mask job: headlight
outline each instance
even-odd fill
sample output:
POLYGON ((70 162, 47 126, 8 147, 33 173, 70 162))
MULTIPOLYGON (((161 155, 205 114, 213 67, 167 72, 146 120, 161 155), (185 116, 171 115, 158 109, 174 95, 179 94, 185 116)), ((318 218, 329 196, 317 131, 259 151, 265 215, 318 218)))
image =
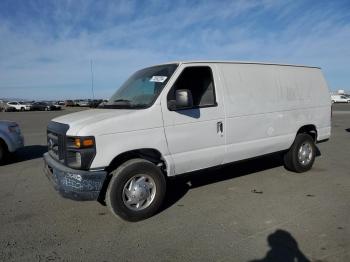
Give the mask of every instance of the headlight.
POLYGON ((67 154, 67 165, 73 168, 77 168, 77 169, 81 168, 82 164, 81 159, 81 154, 80 152, 76 152, 68 151, 67 154))
POLYGON ((96 154, 95 141, 94 137, 67 137, 66 144, 66 150, 67 148, 66 157, 66 162, 69 167, 76 169, 82 169, 86 170, 90 168, 92 162, 96 154))

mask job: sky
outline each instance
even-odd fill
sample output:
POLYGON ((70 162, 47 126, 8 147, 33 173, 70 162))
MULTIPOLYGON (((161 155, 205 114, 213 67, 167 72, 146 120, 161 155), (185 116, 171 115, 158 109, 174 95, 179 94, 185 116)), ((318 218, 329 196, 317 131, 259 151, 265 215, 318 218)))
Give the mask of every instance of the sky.
POLYGON ((95 97, 108 98, 134 71, 147 66, 176 60, 223 60, 260 61, 321 66, 331 90, 345 89, 350 91, 350 0, 322 0, 286 0, 204 1, 167 1, 153 0, 145 1, 117 0, 113 1, 81 0, 0 0, 0 97, 13 97, 27 99, 71 99, 92 97, 90 60, 93 67, 95 97))

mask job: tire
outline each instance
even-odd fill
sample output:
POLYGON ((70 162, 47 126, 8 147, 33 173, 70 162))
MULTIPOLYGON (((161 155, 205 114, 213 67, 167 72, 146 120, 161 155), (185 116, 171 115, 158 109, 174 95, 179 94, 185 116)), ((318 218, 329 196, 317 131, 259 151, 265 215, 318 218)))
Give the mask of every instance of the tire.
POLYGON ((25 110, 22 106, 20 110, 20 111, 24 111, 25 110))
POLYGON ((122 164, 115 170, 111 172, 112 177, 106 192, 106 203, 110 211, 115 215, 127 221, 134 222, 148 218, 154 215, 160 208, 164 200, 166 189, 166 181, 164 175, 158 167, 149 161, 142 159, 131 159, 122 164))
POLYGON ((313 139, 310 135, 306 134, 297 134, 296 138, 288 152, 284 156, 284 160, 285 168, 292 171, 299 173, 305 172, 311 169, 313 165, 315 159, 316 151, 316 147, 313 139))

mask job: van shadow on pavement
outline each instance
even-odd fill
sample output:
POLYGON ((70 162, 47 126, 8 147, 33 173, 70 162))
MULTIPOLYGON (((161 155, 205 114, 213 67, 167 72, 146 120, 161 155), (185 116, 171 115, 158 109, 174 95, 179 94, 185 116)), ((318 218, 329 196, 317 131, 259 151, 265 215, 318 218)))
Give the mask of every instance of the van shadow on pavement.
POLYGON ((3 166, 20 162, 25 161, 41 158, 46 151, 47 153, 47 146, 39 145, 31 145, 29 146, 23 146, 25 147, 19 149, 14 153, 12 153, 8 155, 8 159, 3 163, 3 166))
POLYGON ((199 187, 247 175, 281 166, 283 166, 283 158, 280 152, 273 154, 261 157, 237 162, 220 167, 212 168, 187 174, 181 175, 177 177, 169 179, 167 187, 167 195, 162 209, 160 212, 170 207, 180 200, 190 189, 199 187))
POLYGON ((251 262, 281 262, 279 261, 288 262, 311 262, 303 253, 299 248, 297 241, 294 238, 289 232, 284 230, 278 229, 267 237, 267 241, 270 249, 266 254, 264 258, 250 261, 251 262))

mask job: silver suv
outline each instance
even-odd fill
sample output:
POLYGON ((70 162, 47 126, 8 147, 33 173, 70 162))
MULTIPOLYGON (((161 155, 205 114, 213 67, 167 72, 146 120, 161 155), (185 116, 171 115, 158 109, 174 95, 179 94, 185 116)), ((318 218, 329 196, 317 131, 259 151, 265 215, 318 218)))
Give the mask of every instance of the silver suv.
POLYGON ((18 149, 24 146, 24 140, 19 127, 17 123, 12 121, 2 120, 0 120, 0 164, 5 158, 8 152, 14 152, 18 149))

